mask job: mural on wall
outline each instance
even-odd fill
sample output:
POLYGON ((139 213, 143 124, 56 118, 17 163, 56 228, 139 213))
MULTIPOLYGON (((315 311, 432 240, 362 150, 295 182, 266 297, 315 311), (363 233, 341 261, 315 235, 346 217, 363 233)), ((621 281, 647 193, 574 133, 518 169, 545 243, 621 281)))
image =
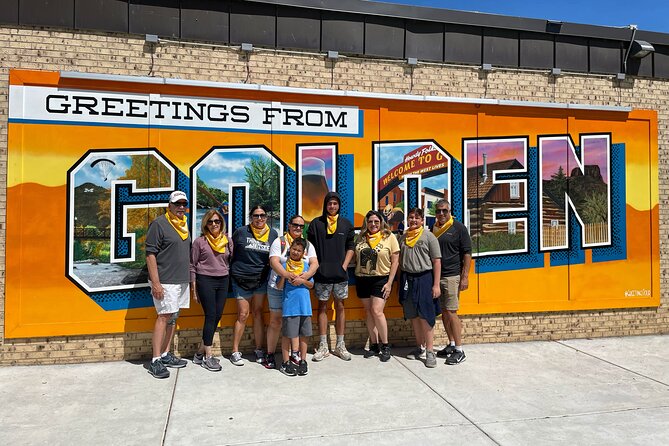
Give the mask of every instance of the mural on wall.
MULTIPOLYGON (((299 212, 309 221, 321 214, 324 194, 334 189, 343 196, 341 213, 359 226, 370 207, 383 212, 395 232, 404 230, 408 208, 424 207, 428 226, 434 221, 434 203, 442 197, 451 201, 454 216, 469 227, 473 242, 474 266, 469 289, 461 297, 461 312, 472 314, 659 306, 659 271, 656 113, 647 111, 617 112, 544 109, 535 107, 510 109, 497 105, 423 103, 417 100, 393 102, 383 98, 339 96, 278 88, 245 92, 228 86, 214 89, 194 84, 131 84, 125 79, 81 80, 60 77, 58 73, 11 70, 8 153, 5 336, 9 338, 150 330, 155 314, 147 285, 143 239, 150 221, 163 212, 171 190, 184 190, 190 198, 189 223, 193 235, 200 234, 200 220, 208 209, 218 209, 225 217, 230 232, 247 223, 250 205, 263 204, 276 231, 283 231, 290 216, 299 212), (46 233, 39 219, 51 222, 46 233), (44 306, 45 298, 58 303, 44 306), (287 93, 291 102, 281 102, 287 93)), ((201 310, 194 304, 179 320, 182 327, 200 326, 201 310)), ((364 313, 353 288, 349 318, 363 318, 364 313)), ((389 317, 401 317, 401 309, 394 294, 388 304, 389 317)), ((226 306, 223 323, 233 322, 234 302, 226 306)))

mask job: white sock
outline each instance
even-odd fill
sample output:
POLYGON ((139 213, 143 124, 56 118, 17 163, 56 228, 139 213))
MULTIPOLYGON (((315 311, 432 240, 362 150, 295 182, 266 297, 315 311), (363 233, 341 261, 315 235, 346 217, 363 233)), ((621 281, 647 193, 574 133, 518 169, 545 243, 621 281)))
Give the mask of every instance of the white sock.
POLYGON ((452 341, 450 342, 450 346, 455 347, 455 343, 456 342, 452 341))
POLYGON ((320 338, 320 343, 323 344, 327 344, 327 335, 321 335, 320 338))
POLYGON ((152 362, 154 362, 161 359, 160 355, 159 357, 154 357, 152 358, 152 362))
POLYGON ((160 357, 162 358, 166 356, 169 351, 165 352, 163 352, 160 357))
POLYGON ((455 350, 461 352, 463 351, 462 346, 455 346, 455 350))
POLYGON ((337 335, 337 345, 344 344, 344 335, 337 335))

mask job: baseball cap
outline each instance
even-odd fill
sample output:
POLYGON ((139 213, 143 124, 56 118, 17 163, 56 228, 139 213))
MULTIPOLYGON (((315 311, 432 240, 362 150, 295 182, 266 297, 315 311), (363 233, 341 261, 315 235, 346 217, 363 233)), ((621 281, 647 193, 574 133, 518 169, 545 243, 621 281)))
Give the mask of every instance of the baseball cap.
POLYGON ((183 200, 188 201, 188 199, 185 193, 181 191, 175 191, 170 194, 169 201, 171 203, 175 203, 180 200, 183 200))

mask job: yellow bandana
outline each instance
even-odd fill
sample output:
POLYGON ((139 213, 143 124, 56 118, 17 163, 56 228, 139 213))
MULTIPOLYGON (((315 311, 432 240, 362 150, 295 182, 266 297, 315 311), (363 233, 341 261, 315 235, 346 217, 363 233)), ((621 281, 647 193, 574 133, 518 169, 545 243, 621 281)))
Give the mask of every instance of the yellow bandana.
POLYGON ((185 215, 181 219, 177 216, 173 214, 168 210, 165 215, 168 221, 171 225, 177 232, 183 240, 187 239, 189 235, 188 229, 187 218, 185 215))
POLYGON ((405 244, 410 247, 413 248, 416 243, 422 234, 423 234, 424 229, 423 225, 417 229, 413 230, 408 230, 406 231, 405 244))
POLYGON ((378 244, 382 239, 382 235, 381 231, 377 231, 376 233, 372 234, 371 234, 367 231, 366 236, 367 242, 372 249, 375 249, 378 244))
POLYGON ((266 223, 262 229, 257 229, 252 225, 250 225, 253 234, 255 239, 262 242, 267 242, 269 237, 269 227, 266 223))
POLYGON ((297 275, 301 274, 304 270, 304 263, 302 260, 298 261, 295 261, 289 258, 287 260, 286 267, 286 271, 290 273, 293 273, 297 275))
POLYGON ((434 224, 432 231, 436 238, 438 238, 445 232, 453 225, 454 219, 452 214, 450 218, 443 226, 439 227, 437 222, 435 225, 434 224))
POLYGON ((288 248, 291 246, 294 240, 293 237, 288 233, 290 232, 286 232, 284 236, 284 237, 286 241, 286 246, 288 246, 288 248))
POLYGON ((327 224, 328 222, 327 228, 327 232, 330 236, 336 232, 337 226, 338 214, 337 214, 333 216, 328 215, 327 218, 327 224))
POLYGON ((219 233, 219 237, 213 237, 213 234, 206 232, 205 237, 209 244, 214 251, 222 254, 225 253, 225 249, 228 243, 228 238, 223 232, 219 233))

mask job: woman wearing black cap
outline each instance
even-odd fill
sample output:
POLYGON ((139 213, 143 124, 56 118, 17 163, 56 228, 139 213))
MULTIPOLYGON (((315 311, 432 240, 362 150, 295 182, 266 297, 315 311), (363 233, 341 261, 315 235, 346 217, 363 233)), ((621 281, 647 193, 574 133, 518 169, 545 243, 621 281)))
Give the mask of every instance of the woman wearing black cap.
POLYGON ((366 312, 366 323, 370 338, 370 344, 369 351, 365 353, 365 358, 379 354, 381 361, 385 362, 390 359, 390 349, 388 343, 388 332, 386 319, 384 313, 385 304, 392 290, 393 282, 398 269, 400 246, 395 236, 391 231, 384 217, 380 212, 372 210, 366 214, 364 225, 356 241, 355 250, 357 262, 355 271, 357 295, 363 304, 366 312))

